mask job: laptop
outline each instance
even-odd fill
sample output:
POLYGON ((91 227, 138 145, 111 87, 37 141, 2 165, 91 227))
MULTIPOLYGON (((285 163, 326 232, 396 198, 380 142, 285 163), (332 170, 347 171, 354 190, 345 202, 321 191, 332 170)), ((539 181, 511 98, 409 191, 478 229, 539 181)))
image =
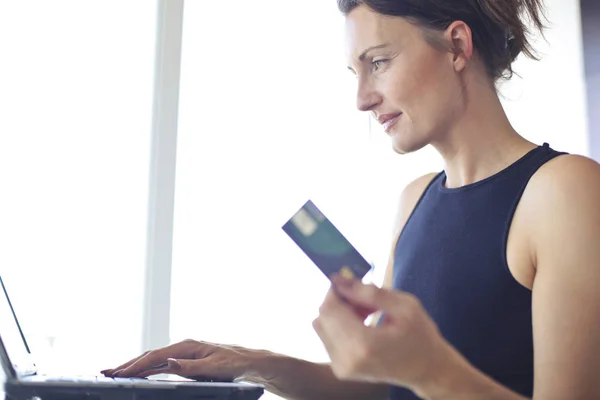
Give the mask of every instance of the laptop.
POLYGON ((63 400, 76 399, 101 400, 105 399, 124 400, 167 400, 171 399, 184 400, 192 399, 197 400, 255 400, 260 398, 264 392, 264 386, 242 382, 205 382, 145 379, 141 378, 110 378, 102 376, 55 376, 40 374, 19 323, 2 278, 0 276, 0 284, 2 288, 0 295, 0 359, 4 375, 3 390, 0 388, 9 399, 20 400, 39 398, 43 400, 63 400))

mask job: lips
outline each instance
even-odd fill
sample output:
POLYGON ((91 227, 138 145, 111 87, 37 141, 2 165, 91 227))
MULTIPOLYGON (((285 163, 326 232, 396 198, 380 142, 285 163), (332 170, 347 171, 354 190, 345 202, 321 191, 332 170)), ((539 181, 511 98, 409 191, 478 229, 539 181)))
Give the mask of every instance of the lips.
POLYGON ((381 115, 377 118, 378 122, 382 125, 385 131, 388 132, 391 128, 398 120, 402 114, 401 112, 399 113, 385 114, 381 115))

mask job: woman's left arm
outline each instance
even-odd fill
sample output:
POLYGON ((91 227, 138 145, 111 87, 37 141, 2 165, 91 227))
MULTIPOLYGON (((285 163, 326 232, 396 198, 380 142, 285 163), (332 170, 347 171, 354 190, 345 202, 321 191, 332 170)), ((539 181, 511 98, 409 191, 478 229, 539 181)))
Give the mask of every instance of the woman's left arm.
MULTIPOLYGON (((519 207, 527 211, 527 222, 531 229, 532 259, 536 268, 533 285, 534 379, 534 399, 581 400, 600 399, 600 165, 582 157, 564 155, 541 168, 529 185, 527 199, 519 207)), ((522 400, 526 399, 504 387, 475 368, 444 339, 417 300, 409 294, 381 289, 337 277, 321 308, 319 317, 314 321, 314 326, 331 357, 333 371, 341 379, 381 382, 408 387, 425 400, 522 400), (361 318, 348 303, 364 309, 384 311, 386 318, 379 327, 365 327, 361 318)))
POLYGON ((533 257, 536 266, 532 304, 535 359, 534 399, 600 399, 600 165, 588 159, 577 156, 564 156, 551 161, 538 172, 531 183, 531 200, 536 200, 537 207, 529 207, 532 231, 530 235, 532 239, 533 257))

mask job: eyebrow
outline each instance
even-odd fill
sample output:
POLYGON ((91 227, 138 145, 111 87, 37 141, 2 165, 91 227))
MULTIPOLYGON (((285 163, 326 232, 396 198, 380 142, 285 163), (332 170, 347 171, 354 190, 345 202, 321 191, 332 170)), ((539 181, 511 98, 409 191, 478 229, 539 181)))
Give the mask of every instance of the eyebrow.
MULTIPOLYGON (((362 52, 358 58, 359 61, 362 62, 364 61, 368 53, 373 50, 383 48, 390 46, 390 44, 388 43, 372 46, 366 49, 362 52)), ((350 66, 347 67, 351 72, 355 73, 354 69, 350 66)))
POLYGON ((383 44, 382 44, 370 47, 363 51, 358 58, 358 60, 362 62, 366 57, 366 56, 369 52, 373 50, 382 48, 386 47, 390 45, 389 43, 385 43, 383 44))

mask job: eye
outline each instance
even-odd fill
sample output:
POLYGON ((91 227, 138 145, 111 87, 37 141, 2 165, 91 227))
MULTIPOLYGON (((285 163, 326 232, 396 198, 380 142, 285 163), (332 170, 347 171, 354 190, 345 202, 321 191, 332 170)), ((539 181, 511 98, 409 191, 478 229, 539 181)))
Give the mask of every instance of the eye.
POLYGON ((374 70, 376 70, 376 71, 382 68, 389 60, 387 59, 379 59, 377 60, 373 60, 372 63, 374 70))

